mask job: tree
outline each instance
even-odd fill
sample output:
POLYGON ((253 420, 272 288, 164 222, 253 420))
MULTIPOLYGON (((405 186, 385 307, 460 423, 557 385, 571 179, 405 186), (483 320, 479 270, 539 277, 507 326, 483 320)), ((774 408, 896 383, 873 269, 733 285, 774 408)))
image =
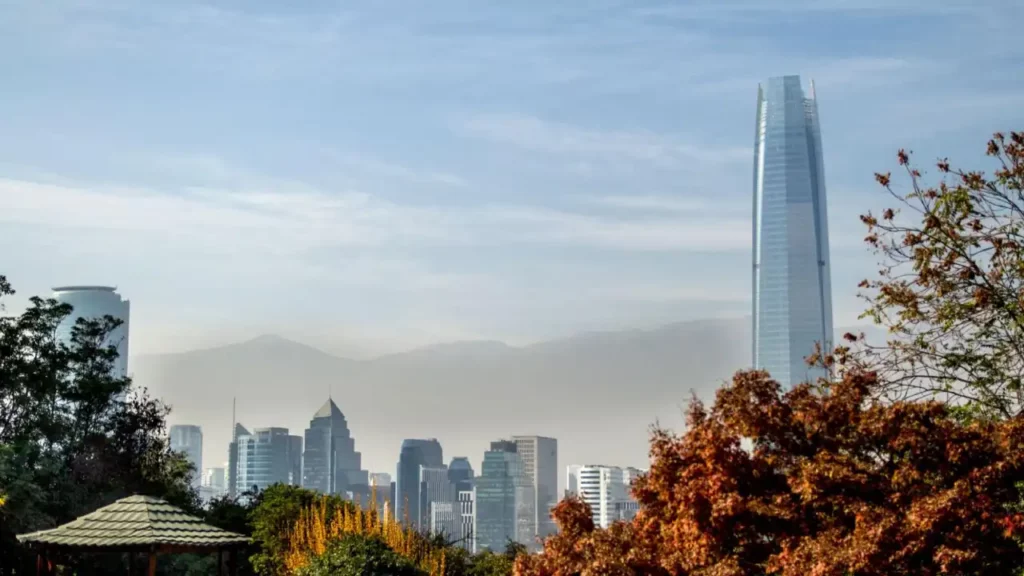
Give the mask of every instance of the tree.
POLYGON ((252 566, 259 575, 274 576, 287 573, 284 560, 291 547, 291 538, 294 527, 302 512, 322 502, 326 513, 330 518, 337 511, 344 508, 354 509, 354 505, 338 496, 324 496, 314 491, 290 485, 275 484, 256 494, 252 502, 252 509, 249 518, 253 540, 259 551, 251 557, 252 566))
MULTIPOLYGON (((68 343, 56 337, 57 326, 72 312, 71 307, 51 299, 32 298, 26 310, 17 316, 0 316, 0 493, 6 499, 0 513, 0 573, 8 573, 22 561, 15 534, 53 527, 133 493, 159 496, 191 512, 198 510, 198 497, 188 484, 191 468, 181 456, 170 451, 165 432, 166 406, 148 397, 143 389, 131 392, 123 402, 119 398, 130 389, 131 381, 113 373, 117 350, 106 343, 109 334, 120 322, 113 318, 77 320, 68 343)), ((15 294, 5 277, 0 276, 0 310, 3 298, 15 294)))
POLYGON ((554 511, 562 532, 547 539, 542 554, 517 558, 516 572, 519 576, 716 574, 722 576, 759 574, 841 576, 971 574, 980 576, 1014 574, 1024 568, 1024 553, 1018 540, 1024 528, 1019 485, 1024 479, 1024 419, 963 421, 946 405, 935 402, 884 402, 870 397, 876 382, 874 374, 847 371, 840 380, 828 385, 803 384, 786 392, 763 371, 738 372, 730 385, 720 389, 710 410, 694 398, 689 405, 686 431, 681 437, 660 429, 652 434, 650 471, 637 480, 632 491, 642 507, 634 521, 596 530, 583 502, 566 500, 554 511))
POLYGON ((317 556, 306 566, 299 571, 299 576, 426 576, 424 572, 420 571, 412 561, 400 555, 390 548, 378 537, 355 534, 347 534, 339 540, 332 542, 324 553, 317 556))
MULTIPOLYGON (((896 158, 909 176, 911 191, 903 196, 894 191, 890 173, 876 174, 877 181, 888 191, 897 206, 861 216, 868 229, 867 243, 881 259, 879 277, 860 283, 869 309, 863 315, 889 330, 891 337, 885 345, 861 343, 853 357, 859 369, 874 369, 880 374, 880 394, 890 399, 912 400, 930 398, 947 401, 974 416, 1010 418, 1024 410, 1024 167, 1024 132, 1011 132, 1009 139, 998 132, 988 144, 987 154, 999 163, 992 176, 953 168, 947 159, 936 164, 943 179, 935 186, 924 186, 921 173, 910 165, 909 154, 901 149, 896 158)), ((846 335, 849 341, 859 340, 855 335, 846 335)))

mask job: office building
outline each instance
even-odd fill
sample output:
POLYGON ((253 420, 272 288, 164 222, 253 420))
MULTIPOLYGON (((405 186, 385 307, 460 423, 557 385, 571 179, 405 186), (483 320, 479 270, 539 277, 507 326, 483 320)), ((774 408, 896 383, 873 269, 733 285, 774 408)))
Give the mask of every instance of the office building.
POLYGON ((595 525, 606 529, 614 522, 620 518, 620 504, 629 500, 626 485, 624 481, 625 476, 622 469, 617 467, 598 465, 584 465, 582 466, 570 466, 569 474, 575 476, 574 491, 570 493, 580 497, 590 508, 595 525))
POLYGON ((443 466, 443 455, 440 443, 435 439, 405 439, 402 444, 395 476, 396 492, 393 500, 396 519, 404 523, 408 523, 416 528, 423 528, 429 525, 429 520, 423 512, 420 496, 421 492, 420 467, 430 467, 439 468, 443 466))
POLYGON ((753 365, 766 370, 784 387, 827 375, 823 369, 809 367, 805 361, 819 343, 825 351, 831 349, 833 336, 828 227, 823 156, 816 95, 812 81, 809 96, 805 96, 799 76, 784 76, 770 79, 758 89, 753 188, 753 365))
POLYGON ((305 434, 305 450, 302 464, 301 485, 306 488, 316 490, 325 494, 339 494, 345 496, 349 494, 369 494, 368 472, 361 467, 361 455, 355 448, 354 440, 349 431, 346 418, 331 398, 315 413, 305 434))
POLYGON ((583 465, 570 465, 566 467, 566 483, 565 496, 574 495, 579 495, 579 472, 583 465))
POLYGON ((239 457, 239 438, 250 436, 250 432, 240 423, 235 423, 232 432, 232 441, 229 445, 228 466, 228 495, 232 498, 237 498, 248 489, 240 480, 241 463, 239 457))
POLYGON ((538 436, 514 436, 513 440, 516 444, 518 453, 523 467, 523 473, 530 481, 535 495, 533 529, 533 541, 538 537, 543 538, 556 532, 556 526, 551 516, 551 511, 558 502, 558 484, 557 439, 538 436))
POLYGON ((69 316, 64 319, 57 328, 57 336, 60 341, 70 344, 72 337, 72 330, 79 318, 101 320, 108 315, 120 321, 120 325, 109 333, 105 341, 107 346, 115 346, 118 352, 118 358, 113 362, 112 372, 115 377, 121 378, 128 375, 130 308, 130 302, 122 298, 116 291, 116 287, 98 286, 64 286, 53 288, 52 297, 60 303, 71 305, 73 309, 69 316))
POLYGON ((474 521, 475 513, 474 509, 475 493, 471 488, 470 490, 459 491, 457 496, 460 516, 459 520, 460 522, 458 535, 459 539, 458 544, 466 550, 472 553, 476 552, 474 537, 474 521))
POLYGON ((202 484, 202 475, 203 469, 202 464, 203 436, 201 428, 195 425, 172 425, 169 431, 169 443, 171 450, 185 455, 193 469, 192 483, 195 488, 199 488, 202 484))
MULTIPOLYGON (((454 522, 454 504, 457 493, 449 480, 447 466, 442 465, 438 467, 430 466, 420 466, 420 496, 421 518, 431 519, 432 504, 449 504, 448 513, 452 514, 451 521, 454 522)), ((423 529, 428 528, 428 523, 424 522, 423 529)), ((452 528, 451 525, 445 528, 452 528)))
POLYGON ((238 489, 245 490, 254 488, 262 490, 276 483, 297 485, 295 480, 301 469, 301 450, 302 446, 300 437, 289 435, 288 429, 272 427, 255 429, 251 434, 240 435, 237 439, 238 489))
POLYGON ((458 503, 454 502, 439 502, 435 501, 430 503, 430 521, 429 530, 432 535, 443 536, 447 542, 452 543, 458 541, 459 519, 460 521, 458 503))
POLYGON ((453 457, 448 467, 448 474, 449 480, 457 492, 468 491, 472 490, 473 481, 475 472, 467 457, 453 457))
POLYGON ((484 456, 480 476, 476 479, 474 489, 474 543, 477 550, 489 549, 495 551, 504 550, 508 541, 512 540, 530 547, 534 546, 535 524, 535 505, 536 499, 531 480, 524 474, 522 462, 517 452, 517 443, 510 440, 500 440, 492 443, 484 456))

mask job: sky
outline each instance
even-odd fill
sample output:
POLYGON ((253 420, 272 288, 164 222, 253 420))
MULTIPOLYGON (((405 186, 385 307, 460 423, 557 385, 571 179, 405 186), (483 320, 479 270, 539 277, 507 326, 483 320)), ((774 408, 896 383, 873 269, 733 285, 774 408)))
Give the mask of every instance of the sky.
POLYGON ((1024 7, 1016 0, 620 1, 242 1, 0 0, 0 268, 24 298, 64 284, 114 284, 132 303, 132 353, 178 351, 276 333, 356 358, 440 341, 490 339, 522 344, 589 330, 651 327, 687 319, 750 313, 752 143, 757 84, 770 76, 797 74, 816 83, 822 127, 831 235, 836 326, 857 324, 856 282, 876 271, 857 214, 888 205, 872 174, 895 169, 895 150, 909 148, 926 169, 940 156, 971 168, 990 168, 983 156, 985 141, 996 130, 1024 129, 1024 47, 1010 39, 1024 21, 1024 7))

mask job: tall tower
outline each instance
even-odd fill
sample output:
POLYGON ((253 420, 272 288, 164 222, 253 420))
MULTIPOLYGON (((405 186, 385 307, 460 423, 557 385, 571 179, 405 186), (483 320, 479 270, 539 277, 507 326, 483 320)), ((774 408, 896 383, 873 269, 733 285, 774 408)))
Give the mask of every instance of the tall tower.
POLYGON ((202 485, 203 469, 202 463, 203 437, 201 427, 196 425, 172 425, 169 430, 170 450, 184 454, 195 470, 192 480, 192 484, 196 489, 202 485))
POLYGON ((305 451, 301 463, 302 477, 301 486, 327 494, 368 493, 369 487, 368 471, 362 469, 361 453, 355 450, 354 438, 350 434, 346 419, 338 406, 330 399, 315 413, 305 434, 305 451))
POLYGON ((109 333, 105 344, 115 346, 118 352, 118 358, 114 361, 113 376, 120 378, 128 376, 130 302, 122 298, 116 291, 116 287, 79 285, 53 288, 53 298, 59 302, 71 305, 74 309, 61 323, 57 330, 58 337, 61 341, 71 344, 72 330, 79 318, 101 320, 108 315, 121 321, 120 325, 109 333))
POLYGON ((819 343, 825 351, 831 350, 833 335, 827 212, 822 149, 817 104, 812 81, 809 96, 805 96, 799 76, 770 78, 758 91, 753 179, 753 365, 766 370, 783 386, 790 386, 826 375, 823 369, 809 367, 805 360, 819 343))
POLYGON ((557 503, 558 499, 557 482, 558 484, 557 439, 539 436, 513 436, 523 467, 523 472, 530 480, 534 493, 533 513, 534 535, 543 538, 557 532, 557 528, 551 516, 551 511, 557 503))

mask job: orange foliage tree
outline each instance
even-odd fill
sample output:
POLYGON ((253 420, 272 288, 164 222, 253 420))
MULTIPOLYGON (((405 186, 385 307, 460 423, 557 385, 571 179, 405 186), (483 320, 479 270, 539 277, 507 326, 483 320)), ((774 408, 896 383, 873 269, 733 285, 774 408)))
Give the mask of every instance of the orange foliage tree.
POLYGON ((608 530, 595 529, 585 503, 569 498, 553 511, 562 531, 546 540, 542 554, 517 559, 515 573, 520 576, 717 575, 779 574, 786 576, 876 576, 898 574, 934 575, 943 574, 1002 575, 1019 573, 1024 564, 1024 553, 1017 539, 1024 525, 1019 486, 1024 477, 1024 419, 966 422, 941 403, 884 403, 873 399, 874 373, 850 371, 832 385, 800 385, 786 392, 763 371, 738 372, 731 383, 720 390, 710 410, 695 398, 689 405, 686 433, 680 436, 659 429, 652 434, 650 471, 635 482, 633 491, 642 508, 633 522, 616 524, 608 530))

